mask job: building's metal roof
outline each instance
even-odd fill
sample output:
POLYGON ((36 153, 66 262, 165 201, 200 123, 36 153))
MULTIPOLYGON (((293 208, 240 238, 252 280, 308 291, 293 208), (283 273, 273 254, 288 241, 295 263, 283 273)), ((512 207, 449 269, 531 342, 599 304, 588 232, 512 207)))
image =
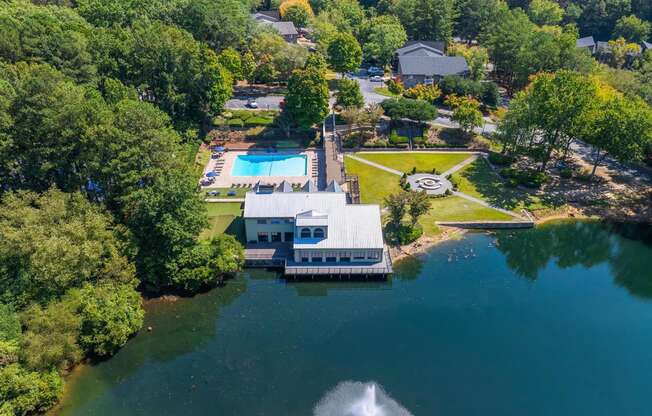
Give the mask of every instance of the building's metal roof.
MULTIPOLYGON (((244 218, 295 218, 299 214, 305 214, 310 211, 327 215, 328 234, 326 239, 302 239, 295 232, 294 249, 374 249, 383 247, 383 242, 380 209, 379 205, 354 205, 346 203, 346 194, 341 192, 303 192, 260 194, 248 192, 245 196, 244 218)), ((306 221, 311 221, 308 215, 303 215, 306 221)))
POLYGON ((340 185, 334 180, 330 182, 325 190, 327 192, 342 192, 342 189, 340 185))
POLYGON ((302 188, 302 191, 305 192, 317 192, 318 190, 316 186, 313 181, 310 180, 306 182, 302 188))
POLYGON ((576 45, 578 48, 594 48, 596 45, 595 41, 592 35, 587 37, 585 37, 578 39, 577 38, 576 45))
POLYGON ((445 76, 448 75, 459 75, 463 74, 469 70, 466 60, 462 57, 453 56, 429 57, 403 55, 399 57, 399 72, 403 75, 445 76))
POLYGON ((278 192, 293 192, 293 190, 292 186, 287 180, 283 180, 276 189, 275 191, 278 192))
POLYGON ((298 35, 296 28, 292 22, 279 21, 275 21, 259 20, 260 23, 267 24, 276 30, 283 36, 294 35, 298 35))
POLYGON ((304 226, 308 227, 313 226, 317 226, 328 227, 328 214, 320 212, 313 210, 297 214, 295 222, 296 226, 304 226))

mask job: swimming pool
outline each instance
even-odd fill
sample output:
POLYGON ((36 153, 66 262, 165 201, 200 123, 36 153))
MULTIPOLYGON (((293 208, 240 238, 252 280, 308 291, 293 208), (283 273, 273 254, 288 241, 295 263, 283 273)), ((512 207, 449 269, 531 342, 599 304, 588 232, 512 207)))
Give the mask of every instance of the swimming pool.
POLYGON ((280 155, 240 155, 236 157, 230 176, 307 176, 307 155, 290 154, 280 155))

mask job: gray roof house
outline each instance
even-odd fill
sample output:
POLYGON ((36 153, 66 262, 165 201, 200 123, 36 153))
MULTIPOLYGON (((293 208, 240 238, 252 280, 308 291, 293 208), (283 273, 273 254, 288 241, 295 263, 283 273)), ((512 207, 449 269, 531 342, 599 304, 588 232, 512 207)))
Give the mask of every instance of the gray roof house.
POLYGON ((420 42, 415 42, 417 43, 412 43, 401 48, 396 51, 396 55, 401 56, 444 56, 443 48, 439 49, 436 47, 429 44, 420 42))
POLYGON ((338 184, 330 183, 326 191, 309 191, 289 192, 282 188, 272 192, 249 192, 245 194, 244 213, 245 230, 247 242, 245 258, 249 266, 282 267, 286 276, 369 276, 384 277, 392 272, 391 260, 383 239, 380 207, 376 205, 348 204, 346 195, 338 184))
POLYGON ((292 22, 280 21, 277 16, 269 12, 259 12, 252 15, 255 21, 259 23, 268 25, 277 31, 287 42, 292 43, 296 43, 298 36, 298 32, 296 28, 292 22))
POLYGON ((451 56, 419 56, 399 55, 398 70, 399 77, 406 88, 410 88, 418 84, 431 84, 448 75, 457 75, 464 76, 468 75, 469 69, 466 61, 463 57, 451 56))
POLYGON ((586 49, 592 54, 596 53, 597 45, 592 35, 587 37, 579 38, 576 42, 576 46, 577 48, 586 49))

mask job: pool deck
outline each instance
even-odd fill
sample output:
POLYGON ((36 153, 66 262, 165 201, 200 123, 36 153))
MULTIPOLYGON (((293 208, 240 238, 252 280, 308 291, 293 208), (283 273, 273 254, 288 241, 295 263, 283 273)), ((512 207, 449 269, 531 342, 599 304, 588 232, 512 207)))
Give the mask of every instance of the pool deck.
POLYGON ((212 184, 201 187, 205 189, 230 187, 235 185, 244 186, 253 186, 259 181, 264 181, 265 183, 278 184, 285 180, 292 184, 300 186, 304 185, 308 180, 313 180, 317 186, 321 188, 323 181, 320 168, 322 156, 319 151, 311 150, 286 150, 272 153, 264 151, 228 151, 219 159, 210 159, 204 170, 204 174, 201 179, 204 179, 206 174, 221 165, 218 175, 212 184), (300 155, 298 154, 307 156, 307 175, 301 176, 232 176, 231 174, 236 158, 241 155, 300 155))

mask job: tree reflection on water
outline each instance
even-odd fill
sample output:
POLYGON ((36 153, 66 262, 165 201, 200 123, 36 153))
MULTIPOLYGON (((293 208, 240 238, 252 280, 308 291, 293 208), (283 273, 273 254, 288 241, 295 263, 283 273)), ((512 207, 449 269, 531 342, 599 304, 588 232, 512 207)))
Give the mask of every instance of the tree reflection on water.
MULTIPOLYGON (((622 230, 594 221, 565 221, 542 225, 528 231, 507 231, 497 233, 496 246, 505 255, 508 266, 520 276, 533 280, 537 279, 541 270, 552 260, 562 269, 576 266, 591 267, 604 263, 608 263, 617 284, 627 289, 631 294, 645 298, 652 298, 652 248, 641 241, 627 238, 637 236, 630 226, 626 235, 613 233, 622 230)), ((647 235, 641 231, 638 235, 647 235)))

